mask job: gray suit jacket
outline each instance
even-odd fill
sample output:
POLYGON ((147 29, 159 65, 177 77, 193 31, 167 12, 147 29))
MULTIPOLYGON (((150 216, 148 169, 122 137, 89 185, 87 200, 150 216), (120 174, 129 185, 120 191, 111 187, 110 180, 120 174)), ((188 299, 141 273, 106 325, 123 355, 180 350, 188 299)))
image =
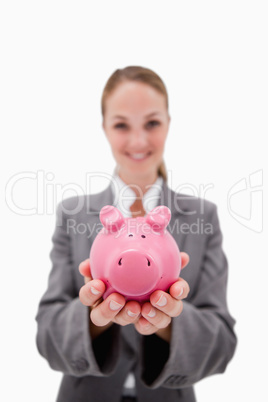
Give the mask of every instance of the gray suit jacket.
POLYGON ((233 329, 235 321, 229 313, 226 301, 227 269, 227 261, 222 249, 222 237, 215 205, 209 201, 176 193, 164 183, 158 205, 167 205, 171 210, 172 217, 168 227, 180 249, 190 254, 190 262, 180 275, 190 284, 190 293, 183 305, 183 312, 179 317, 172 319, 172 337, 170 345, 155 335, 143 336, 137 333, 132 325, 121 327, 115 324, 107 331, 95 340, 91 340, 89 332, 89 309, 79 301, 79 291, 84 282, 78 270, 79 263, 89 257, 91 245, 102 226, 99 219, 100 209, 106 205, 113 205, 112 183, 103 191, 97 194, 69 198, 58 204, 56 228, 52 238, 53 247, 50 255, 52 266, 47 290, 41 299, 36 318, 38 324, 37 345, 39 351, 47 360, 51 367, 64 373, 57 400, 59 402, 82 402, 86 401, 101 402, 119 402, 124 382, 130 369, 135 373, 138 401, 172 401, 191 402, 195 401, 193 384, 207 376, 225 371, 227 365, 234 353, 237 341, 233 329))

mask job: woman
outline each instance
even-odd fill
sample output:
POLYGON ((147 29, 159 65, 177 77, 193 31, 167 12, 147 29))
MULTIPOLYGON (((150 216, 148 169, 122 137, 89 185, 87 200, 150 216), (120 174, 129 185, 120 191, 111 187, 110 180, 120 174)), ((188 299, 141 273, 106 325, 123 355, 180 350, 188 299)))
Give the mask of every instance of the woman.
POLYGON ((83 197, 72 197, 60 203, 57 209, 57 224, 53 238, 53 248, 50 255, 53 265, 47 290, 40 303, 37 318, 38 326, 37 343, 39 351, 48 361, 51 367, 64 373, 57 401, 141 401, 195 401, 193 384, 211 374, 223 372, 234 353, 237 340, 233 330, 235 322, 228 312, 226 301, 227 261, 221 247, 222 239, 216 207, 213 203, 173 192, 167 185, 167 178, 163 156, 170 121, 166 88, 159 76, 149 69, 136 66, 115 71, 104 88, 102 100, 103 127, 117 164, 111 183, 103 192, 83 197), (88 255, 97 232, 100 209, 105 205, 116 205, 125 216, 143 216, 156 205, 167 205, 171 210, 172 216, 169 227, 175 240, 180 247, 183 267, 188 266, 181 274, 181 278, 171 286, 168 292, 155 291, 143 306, 134 301, 126 301, 122 295, 113 292, 103 302, 104 282, 91 279, 88 255), (76 225, 88 222, 91 236, 74 230, 74 220, 76 225), (190 229, 202 218, 207 230, 198 232, 190 229), (127 191, 127 197, 122 197, 123 191, 127 191))

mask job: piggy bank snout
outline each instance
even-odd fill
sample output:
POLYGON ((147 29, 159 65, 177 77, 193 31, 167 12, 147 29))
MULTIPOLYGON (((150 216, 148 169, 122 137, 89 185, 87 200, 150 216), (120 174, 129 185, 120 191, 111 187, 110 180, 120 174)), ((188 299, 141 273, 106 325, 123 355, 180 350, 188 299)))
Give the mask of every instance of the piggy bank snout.
POLYGON ((112 285, 117 292, 131 296, 139 296, 151 292, 154 288, 160 279, 159 267, 151 256, 144 252, 139 252, 135 250, 127 250, 119 255, 115 260, 111 267, 111 269, 109 277, 112 285))

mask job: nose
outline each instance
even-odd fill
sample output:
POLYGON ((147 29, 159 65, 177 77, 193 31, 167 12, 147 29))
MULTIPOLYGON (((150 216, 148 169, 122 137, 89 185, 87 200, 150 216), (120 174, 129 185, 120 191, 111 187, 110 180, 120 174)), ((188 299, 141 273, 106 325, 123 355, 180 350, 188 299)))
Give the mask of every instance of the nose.
POLYGON ((146 253, 133 250, 127 250, 120 255, 113 267, 110 277, 111 282, 116 291, 122 294, 130 296, 139 296, 147 294, 153 290, 160 278, 159 270, 153 258, 146 253))
POLYGON ((132 130, 130 137, 130 145, 133 150, 143 150, 147 145, 148 140, 146 131, 142 129, 132 130))

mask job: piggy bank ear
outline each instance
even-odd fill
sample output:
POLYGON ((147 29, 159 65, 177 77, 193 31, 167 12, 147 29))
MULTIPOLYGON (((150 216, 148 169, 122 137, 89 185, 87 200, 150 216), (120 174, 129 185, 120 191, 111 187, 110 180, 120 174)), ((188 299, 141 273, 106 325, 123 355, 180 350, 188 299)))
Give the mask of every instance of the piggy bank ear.
POLYGON ((115 207, 110 205, 106 205, 101 209, 100 214, 100 219, 104 227, 110 232, 116 232, 121 228, 124 223, 124 218, 120 211, 115 207))
POLYGON ((153 229, 153 231, 158 232, 163 232, 167 226, 171 218, 171 212, 169 208, 165 206, 159 206, 150 211, 149 213, 146 217, 146 221, 153 229))

